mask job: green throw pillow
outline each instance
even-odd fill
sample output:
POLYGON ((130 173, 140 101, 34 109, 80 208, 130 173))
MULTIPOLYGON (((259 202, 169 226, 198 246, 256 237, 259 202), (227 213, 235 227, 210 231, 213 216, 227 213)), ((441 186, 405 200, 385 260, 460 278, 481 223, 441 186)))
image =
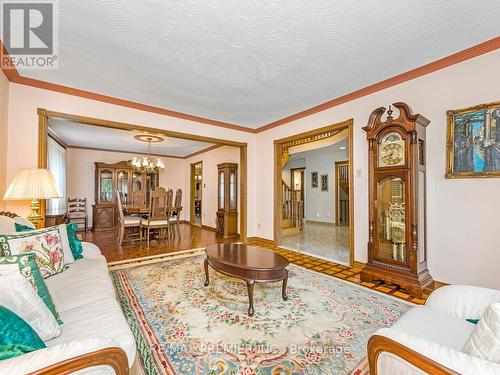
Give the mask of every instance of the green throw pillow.
POLYGON ((66 227, 67 235, 69 243, 70 248, 74 258, 76 260, 83 258, 82 254, 83 250, 83 247, 81 242, 77 235, 77 224, 71 223, 73 224, 67 224, 66 227))
POLYGON ((19 232, 32 231, 36 229, 21 224, 15 223, 15 226, 16 232, 19 232))
POLYGON ((11 358, 20 355, 36 350, 47 347, 32 327, 16 314, 10 310, 0 305, 0 333, 0 360, 11 358))
POLYGON ((60 325, 63 323, 61 319, 46 285, 44 280, 41 275, 33 253, 27 253, 23 254, 0 257, 0 265, 6 265, 17 264, 19 268, 21 275, 25 277, 34 287, 37 293, 51 312, 60 325))
POLYGON ((466 319, 466 321, 467 321, 474 324, 478 324, 479 320, 480 319, 466 319))

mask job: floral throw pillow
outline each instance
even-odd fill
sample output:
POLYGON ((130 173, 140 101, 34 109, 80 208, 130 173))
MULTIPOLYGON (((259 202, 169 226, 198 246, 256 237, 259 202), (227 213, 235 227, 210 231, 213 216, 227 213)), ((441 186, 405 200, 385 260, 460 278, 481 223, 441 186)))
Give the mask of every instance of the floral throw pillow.
POLYGON ((35 254, 35 260, 39 268, 42 277, 46 278, 64 270, 63 251, 62 243, 59 231, 55 226, 54 228, 43 229, 25 233, 6 235, 0 236, 0 245, 4 256, 31 253, 35 254))

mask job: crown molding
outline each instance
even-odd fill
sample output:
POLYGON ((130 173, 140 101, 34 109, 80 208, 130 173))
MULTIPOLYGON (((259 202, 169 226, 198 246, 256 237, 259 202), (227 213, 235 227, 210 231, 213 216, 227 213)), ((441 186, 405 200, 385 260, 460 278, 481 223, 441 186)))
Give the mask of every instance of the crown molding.
MULTIPOLYGON (((249 133, 257 134, 288 123, 340 105, 391 87, 454 65, 500 48, 500 37, 496 37, 466 49, 417 68, 365 87, 345 95, 333 99, 321 104, 254 129, 240 125, 232 124, 158 107, 152 106, 131 101, 52 83, 20 76, 16 68, 5 68, 2 62, 2 70, 10 82, 94 100, 116 105, 191 121, 249 133)), ((7 50, 0 40, 0 45, 5 58, 10 59, 7 50)))

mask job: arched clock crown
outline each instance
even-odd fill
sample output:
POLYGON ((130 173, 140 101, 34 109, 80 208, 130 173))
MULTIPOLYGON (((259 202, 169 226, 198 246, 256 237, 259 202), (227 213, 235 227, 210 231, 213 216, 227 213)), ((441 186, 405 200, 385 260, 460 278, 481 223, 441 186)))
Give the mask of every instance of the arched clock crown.
POLYGON ((378 108, 371 113, 367 126, 362 129, 367 132, 368 150, 369 204, 369 224, 368 261, 361 274, 362 281, 380 280, 390 284, 397 284, 411 294, 421 298, 425 289, 431 286, 433 282, 427 268, 426 228, 425 221, 426 195, 426 160, 425 156, 426 128, 430 121, 419 114, 414 114, 408 105, 398 101, 387 108, 383 107, 378 108), (399 112, 397 117, 393 117, 395 108, 399 112))

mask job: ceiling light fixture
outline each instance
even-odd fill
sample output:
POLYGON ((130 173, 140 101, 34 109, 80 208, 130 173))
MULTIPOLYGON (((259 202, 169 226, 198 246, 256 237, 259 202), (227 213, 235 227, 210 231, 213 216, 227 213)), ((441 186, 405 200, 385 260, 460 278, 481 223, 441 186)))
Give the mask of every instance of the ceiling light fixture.
POLYGON ((347 148, 344 146, 338 148, 341 150, 345 150, 347 148))
POLYGON ((134 156, 132 160, 129 160, 129 164, 137 171, 141 173, 151 174, 155 174, 164 169, 165 165, 162 159, 158 158, 155 163, 151 157, 151 142, 155 143, 159 143, 165 140, 161 137, 147 134, 145 135, 142 134, 134 136, 135 139, 144 142, 148 142, 148 152, 147 156, 142 157, 138 157, 134 156))

